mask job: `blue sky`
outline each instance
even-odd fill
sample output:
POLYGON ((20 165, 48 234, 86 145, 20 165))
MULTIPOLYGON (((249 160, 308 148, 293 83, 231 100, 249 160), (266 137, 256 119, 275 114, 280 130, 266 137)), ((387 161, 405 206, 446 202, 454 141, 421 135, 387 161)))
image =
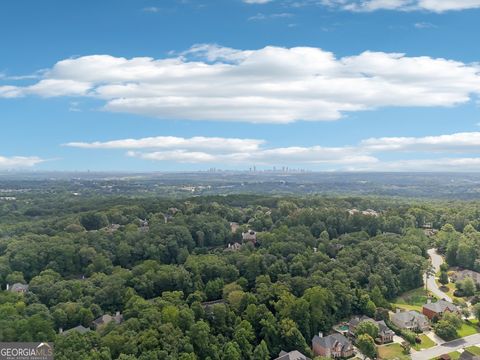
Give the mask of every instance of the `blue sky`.
POLYGON ((477 45, 480 28, 480 1, 472 0, 322 0, 274 0, 261 4, 235 0, 209 1, 165 0, 39 1, 5 0, 0 3, 0 113, 2 128, 0 135, 0 169, 164 171, 207 169, 211 167, 230 169, 266 168, 287 166, 315 170, 476 171, 480 169, 479 97, 480 91, 480 49, 477 45))

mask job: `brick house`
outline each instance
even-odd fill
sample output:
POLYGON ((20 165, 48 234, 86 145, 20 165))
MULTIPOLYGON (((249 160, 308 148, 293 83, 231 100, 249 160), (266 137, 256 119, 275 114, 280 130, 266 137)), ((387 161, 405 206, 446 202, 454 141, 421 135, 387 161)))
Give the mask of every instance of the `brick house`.
POLYGON ((435 317, 440 317, 446 312, 458 313, 458 309, 455 305, 450 302, 444 300, 440 300, 432 304, 431 302, 424 305, 422 309, 422 313, 427 316, 430 320, 434 318, 435 317))

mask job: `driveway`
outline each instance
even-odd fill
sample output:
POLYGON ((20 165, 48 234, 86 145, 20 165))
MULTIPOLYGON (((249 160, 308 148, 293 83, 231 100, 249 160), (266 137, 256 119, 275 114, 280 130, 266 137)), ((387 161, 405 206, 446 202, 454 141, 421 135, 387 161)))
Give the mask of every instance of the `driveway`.
POLYGON ((434 333, 434 331, 429 331, 424 334, 437 344, 440 345, 444 344, 445 342, 445 341, 434 333))
MULTIPOLYGON (((441 299, 444 299, 450 302, 453 302, 451 298, 446 294, 442 291, 441 291, 436 282, 434 276, 427 278, 427 285, 428 289, 435 295, 441 299)), ((439 255, 435 249, 429 249, 428 252, 433 268, 434 267, 436 274, 440 270, 440 266, 444 263, 443 257, 439 255)), ((424 280, 425 282, 425 275, 424 280)))
POLYGON ((452 352, 456 351, 465 347, 474 346, 480 343, 480 334, 475 334, 470 336, 455 340, 424 350, 417 352, 411 354, 412 360, 427 360, 452 352))

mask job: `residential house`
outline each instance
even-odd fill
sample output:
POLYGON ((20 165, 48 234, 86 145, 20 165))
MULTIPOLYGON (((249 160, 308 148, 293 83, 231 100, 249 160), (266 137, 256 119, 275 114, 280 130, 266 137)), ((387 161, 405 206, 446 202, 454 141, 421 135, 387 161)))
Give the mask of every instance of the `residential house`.
POLYGON ((438 233, 438 230, 434 229, 423 229, 425 235, 429 237, 432 237, 438 233))
POLYGON ((451 277, 454 282, 461 281, 462 281, 468 277, 469 277, 478 285, 476 286, 480 286, 480 273, 470 270, 460 270, 462 271, 458 271, 451 276, 451 277))
POLYGON ((369 209, 361 211, 357 209, 353 208, 355 209, 351 209, 347 210, 349 214, 350 215, 352 216, 357 214, 361 214, 365 216, 369 216, 378 217, 380 214, 376 211, 372 209, 369 209))
POLYGON ((21 294, 25 294, 27 291, 28 293, 29 285, 24 284, 20 283, 16 283, 12 285, 7 284, 6 290, 12 292, 18 293, 21 294))
POLYGON ((140 219, 140 231, 144 232, 148 232, 149 230, 149 223, 147 219, 140 219))
POLYGON ((322 336, 322 334, 316 335, 312 340, 312 348, 315 356, 321 356, 335 358, 346 358, 350 357, 354 355, 354 349, 352 343, 344 336, 338 333, 334 333, 325 337, 322 336))
POLYGON ((440 300, 434 303, 430 302, 424 305, 422 310, 423 314, 427 316, 430 320, 434 318, 435 317, 440 317, 446 312, 454 312, 452 313, 458 312, 458 308, 453 304, 452 303, 445 300, 440 300))
POLYGON ((169 213, 164 213, 166 214, 163 214, 164 219, 164 223, 166 224, 171 221, 172 221, 174 217, 173 215, 169 213))
POLYGON ((112 233, 118 231, 121 227, 121 225, 119 224, 110 224, 109 226, 104 229, 109 233, 112 233))
POLYGON ((367 321, 377 324, 379 331, 379 335, 377 341, 382 344, 389 343, 393 341, 394 333, 386 324, 384 321, 376 321, 373 319, 365 316, 358 317, 352 318, 348 324, 348 328, 349 328, 348 332, 350 336, 355 336, 356 329, 358 325, 362 322, 367 321))
POLYGON ((368 209, 364 211, 362 211, 362 213, 363 215, 368 216, 378 217, 380 214, 376 211, 372 209, 368 209))
POLYGON ((438 230, 433 228, 431 223, 427 223, 422 226, 423 231, 426 236, 431 237, 438 233, 438 230))
POLYGON ((464 350, 462 354, 460 355, 459 360, 480 360, 480 356, 473 353, 468 350, 464 350))
POLYGON ((288 352, 282 351, 279 353, 279 357, 273 360, 312 360, 298 351, 295 350, 295 351, 288 352))
POLYGON ((257 234, 255 231, 251 230, 248 231, 243 233, 242 234, 242 238, 244 243, 249 242, 253 243, 254 245, 257 241, 257 234))
POLYGON ((391 316, 391 321, 397 326, 402 329, 414 331, 424 331, 429 329, 430 325, 427 317, 419 312, 411 310, 411 311, 400 312, 399 311, 391 316))
POLYGON ((172 207, 168 209, 169 212, 173 215, 174 215, 181 210, 179 210, 179 209, 175 207, 172 207))
POLYGON ((204 302, 201 303, 201 306, 206 310, 211 309, 213 306, 218 305, 222 305, 226 303, 227 302, 223 299, 219 299, 221 300, 216 300, 204 302))
POLYGON ((227 247, 224 251, 239 251, 241 248, 241 244, 240 244, 236 242, 232 244, 230 242, 227 247))
POLYGON ((385 321, 381 320, 383 321, 378 321, 377 323, 379 327, 379 342, 382 344, 393 342, 393 340, 395 333, 386 325, 385 321))
POLYGON ((123 320, 123 316, 120 312, 116 312, 115 316, 112 316, 108 314, 103 315, 95 320, 93 321, 93 325, 97 330, 107 325, 112 322, 116 322, 114 323, 119 324, 124 321, 123 320))
POLYGON ((59 333, 64 336, 69 334, 73 332, 77 332, 81 334, 84 334, 92 330, 81 325, 79 325, 66 331, 62 331, 64 330, 61 328, 59 329, 59 333))
POLYGON ((351 336, 355 336, 357 326, 362 322, 365 321, 375 322, 376 321, 370 318, 371 317, 364 316, 358 317, 358 316, 351 319, 348 324, 348 334, 351 336))
POLYGON ((238 229, 241 226, 236 222, 230 222, 230 228, 232 233, 235 233, 238 229))

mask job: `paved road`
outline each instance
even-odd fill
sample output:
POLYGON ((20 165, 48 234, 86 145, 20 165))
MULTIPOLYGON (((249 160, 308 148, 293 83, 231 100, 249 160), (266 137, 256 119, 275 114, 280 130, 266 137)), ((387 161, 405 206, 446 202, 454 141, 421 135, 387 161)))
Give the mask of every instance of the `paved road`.
POLYGON ((411 354, 412 360, 426 360, 434 358, 439 356, 445 354, 456 351, 465 347, 474 346, 480 343, 480 334, 475 334, 470 336, 459 339, 437 346, 411 354))
MULTIPOLYGON (((448 301, 453 302, 451 298, 446 294, 442 291, 440 289, 435 281, 435 277, 433 276, 428 278, 427 283, 428 289, 434 294, 441 299, 444 299, 448 301)), ((439 255, 437 253, 436 249, 429 249, 428 254, 431 260, 431 262, 436 272, 440 271, 440 265, 444 263, 444 262, 443 258, 439 255)))

